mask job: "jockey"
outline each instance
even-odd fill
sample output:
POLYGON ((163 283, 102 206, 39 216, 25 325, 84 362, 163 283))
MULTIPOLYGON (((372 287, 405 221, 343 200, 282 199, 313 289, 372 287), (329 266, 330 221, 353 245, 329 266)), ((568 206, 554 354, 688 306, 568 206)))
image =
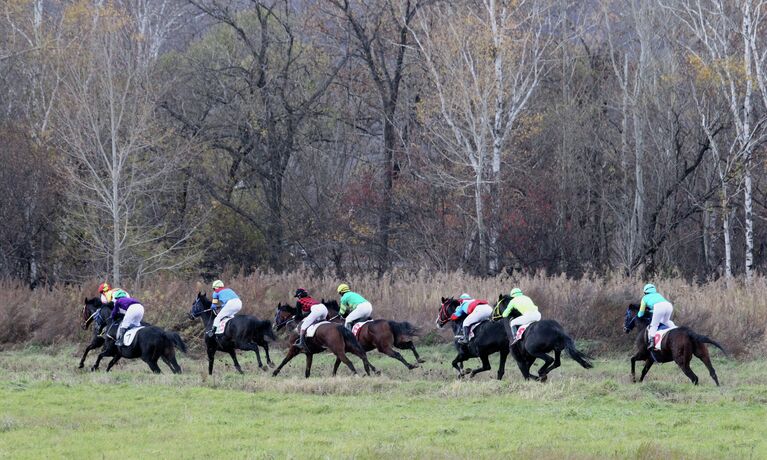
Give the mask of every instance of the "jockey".
POLYGON ((508 318, 514 309, 521 315, 509 321, 503 320, 503 323, 509 338, 510 346, 517 342, 516 335, 519 326, 541 320, 541 315, 531 298, 524 295, 520 288, 516 287, 511 290, 510 295, 511 299, 502 315, 503 318, 508 318))
POLYGON ((109 282, 105 282, 100 284, 99 289, 100 299, 102 304, 106 305, 114 300, 114 294, 118 291, 122 289, 118 288, 113 288, 107 283, 109 282))
POLYGON ((670 328, 677 327, 671 319, 673 312, 673 305, 660 294, 657 291, 656 287, 652 284, 646 284, 643 289, 644 295, 641 300, 640 308, 636 317, 643 317, 646 311, 652 314, 652 319, 648 329, 648 349, 652 349, 654 343, 653 338, 657 331, 660 324, 664 324, 670 328))
POLYGON ((300 333, 298 346, 306 351, 305 337, 307 329, 314 323, 325 320, 328 314, 328 311, 325 305, 311 297, 305 289, 300 288, 296 290, 294 297, 298 299, 296 303, 296 310, 300 309, 305 316, 300 326, 300 333))
POLYGON ((213 337, 221 321, 227 317, 232 317, 242 309, 242 302, 234 291, 229 288, 225 288, 223 281, 219 280, 215 280, 212 285, 213 290, 212 299, 212 308, 220 307, 220 310, 214 319, 211 330, 206 332, 207 336, 213 337))
POLYGON ((119 346, 123 346, 123 337, 126 331, 131 328, 140 326, 144 313, 144 306, 137 300, 128 296, 128 293, 118 288, 114 294, 114 305, 111 316, 112 320, 116 320, 119 315, 124 315, 122 320, 118 329, 115 345, 119 346))
POLYGON ((340 306, 339 315, 345 318, 345 328, 351 330, 354 323, 366 320, 370 318, 372 314, 372 306, 370 302, 357 293, 350 291, 350 287, 346 284, 340 284, 336 290, 341 297, 339 302, 340 306), (347 311, 349 312, 347 317, 347 311))
POLYGON ((469 339, 470 329, 473 325, 490 318, 492 314, 492 309, 486 300, 477 300, 465 293, 458 298, 462 301, 449 320, 455 321, 465 315, 463 323, 463 335, 457 337, 459 343, 468 343, 469 339))

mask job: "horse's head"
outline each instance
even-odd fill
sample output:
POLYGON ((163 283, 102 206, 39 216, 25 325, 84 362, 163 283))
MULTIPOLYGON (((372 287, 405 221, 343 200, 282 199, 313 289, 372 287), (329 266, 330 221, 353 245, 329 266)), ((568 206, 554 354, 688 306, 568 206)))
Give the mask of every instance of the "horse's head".
POLYGON ((294 321, 297 313, 296 309, 286 304, 278 303, 274 319, 274 323, 273 330, 278 331, 292 321, 294 321))
POLYGON ((336 299, 330 299, 326 301, 322 299, 321 303, 326 306, 326 308, 330 311, 334 311, 336 315, 340 311, 340 307, 338 303, 336 299))
POLYGON ((628 333, 633 330, 636 325, 638 319, 640 319, 637 315, 639 310, 639 306, 635 304, 630 304, 627 308, 625 315, 623 331, 626 333, 628 333))
POLYGON ((507 307, 510 301, 511 301, 511 297, 507 294, 499 294, 497 303, 493 310, 493 320, 497 319, 501 317, 503 312, 507 307))
POLYGON ((81 324, 82 329, 87 330, 90 325, 96 318, 99 311, 103 305, 101 301, 100 297, 96 297, 89 299, 85 297, 83 308, 81 314, 82 323, 81 324))
POLYGON ((446 298, 442 297, 441 300, 441 304, 438 315, 436 321, 437 326, 441 328, 448 322, 458 306, 460 305, 460 301, 453 298, 446 298))
POLYGON ((195 300, 192 305, 191 309, 188 315, 190 319, 194 319, 198 317, 207 311, 211 311, 212 307, 212 303, 207 297, 206 293, 198 292, 195 300))

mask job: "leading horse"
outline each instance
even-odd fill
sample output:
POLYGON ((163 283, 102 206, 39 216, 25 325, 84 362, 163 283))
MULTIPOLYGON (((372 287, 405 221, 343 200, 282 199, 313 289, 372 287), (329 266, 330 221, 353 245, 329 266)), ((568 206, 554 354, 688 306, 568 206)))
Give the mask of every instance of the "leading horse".
MULTIPOLYGON (((263 321, 249 315, 235 315, 226 324, 224 332, 213 337, 206 334, 204 340, 208 358, 208 373, 212 375, 215 353, 220 350, 229 354, 237 371, 242 375, 243 372, 237 359, 235 350, 251 350, 255 352, 259 368, 265 370, 269 369, 262 362, 258 346, 264 348, 267 364, 274 367, 269 354, 269 341, 277 340, 272 330, 272 325, 270 321, 263 321)), ((201 318, 205 331, 210 330, 216 314, 213 310, 211 302, 205 293, 198 292, 196 299, 192 305, 189 315, 190 319, 201 318)))
POLYGON ((98 370, 100 362, 104 357, 112 357, 107 367, 107 373, 121 358, 132 359, 141 358, 154 373, 162 373, 157 363, 161 358, 170 368, 172 372, 180 374, 182 370, 175 357, 175 347, 186 354, 187 348, 178 333, 166 331, 156 326, 146 326, 137 332, 131 344, 127 346, 116 346, 114 337, 119 324, 116 320, 107 330, 104 348, 93 365, 92 371, 98 370))
POLYGON ((79 364, 78 368, 83 369, 85 360, 90 351, 104 345, 105 340, 101 333, 107 325, 111 310, 107 304, 103 304, 99 297, 89 298, 85 298, 81 316, 82 321, 81 326, 82 330, 87 330, 92 324, 92 334, 91 341, 86 347, 79 364))
POLYGON ((636 352, 631 359, 631 374, 632 382, 636 383, 635 366, 637 361, 645 360, 639 381, 642 382, 649 370, 655 362, 664 363, 674 361, 686 376, 697 386, 699 379, 690 367, 691 358, 694 354, 704 363, 716 385, 720 386, 716 372, 711 362, 706 343, 711 344, 718 348, 726 355, 728 354, 719 343, 708 337, 696 333, 690 328, 683 326, 671 330, 665 334, 661 343, 661 351, 650 351, 647 347, 647 329, 651 323, 652 314, 638 317, 639 305, 631 303, 626 310, 624 322, 624 332, 628 334, 636 327, 638 331, 635 343, 636 352))
MULTIPOLYGON (((363 362, 367 376, 371 371, 378 373, 375 367, 369 363, 365 351, 351 332, 342 325, 331 323, 326 323, 318 325, 313 337, 306 337, 306 361, 305 378, 310 377, 313 355, 322 352, 326 349, 332 352, 336 357, 332 375, 335 376, 342 361, 354 375, 358 373, 346 354, 348 352, 358 356, 363 362)), ((291 324, 295 327, 299 325, 300 313, 295 308, 280 303, 277 307, 274 322, 275 332, 291 324)), ((276 376, 284 366, 296 356, 304 351, 296 344, 299 336, 298 332, 294 330, 289 335, 288 340, 290 344, 286 357, 274 371, 272 375, 276 376)))

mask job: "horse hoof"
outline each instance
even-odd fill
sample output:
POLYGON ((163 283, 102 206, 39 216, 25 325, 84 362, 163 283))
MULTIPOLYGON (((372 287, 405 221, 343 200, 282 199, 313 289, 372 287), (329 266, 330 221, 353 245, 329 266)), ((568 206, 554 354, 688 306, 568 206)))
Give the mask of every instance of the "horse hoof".
POLYGON ((276 377, 278 375, 278 371, 274 371, 273 373, 272 371, 272 377, 276 377))
POLYGON ((542 383, 548 382, 547 381, 547 375, 542 375, 544 376, 539 376, 538 381, 542 383))
POLYGON ((84 364, 82 363, 80 363, 78 367, 78 369, 80 369, 84 368, 84 364))
POLYGON ((267 363, 270 368, 274 368, 275 366, 276 365, 272 362, 269 362, 267 363))
POLYGON ((409 364, 408 369, 411 370, 415 369, 419 367, 418 365, 410 365, 409 364))
POLYGON ((417 362, 422 364, 426 362, 424 359, 419 358, 418 360, 417 358, 417 362))

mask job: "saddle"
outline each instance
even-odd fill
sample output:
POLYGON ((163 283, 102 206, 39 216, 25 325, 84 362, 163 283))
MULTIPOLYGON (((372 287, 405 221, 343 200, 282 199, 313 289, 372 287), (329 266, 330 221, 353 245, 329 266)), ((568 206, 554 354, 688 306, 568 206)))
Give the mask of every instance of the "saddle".
POLYGON ((306 337, 309 338, 313 338, 318 327, 324 324, 332 324, 328 321, 322 321, 313 324, 307 328, 306 333, 306 337))
POLYGON ((536 321, 532 321, 532 322, 520 325, 517 330, 515 337, 515 341, 517 341, 521 340, 526 330, 529 325, 535 322, 536 321))
POLYGON ((229 316, 222 318, 217 329, 216 330, 216 335, 220 335, 224 333, 225 331, 226 326, 230 320, 234 318, 234 316, 229 316))
POLYGON ((656 351, 661 351, 662 340, 668 332, 672 330, 678 328, 676 327, 670 328, 664 324, 661 324, 653 338, 653 349, 656 351))
POLYGON ((138 331, 144 328, 146 326, 139 326, 137 327, 133 327, 129 329, 124 333, 123 340, 123 346, 127 347, 131 345, 138 331))
POLYGON ((359 339, 359 333, 363 325, 364 325, 375 320, 371 319, 365 321, 356 323, 352 326, 352 332, 355 337, 355 338, 359 339))
POLYGON ((469 336, 467 340, 468 341, 472 340, 473 339, 475 335, 475 331, 477 327, 491 320, 489 319, 490 318, 479 321, 479 322, 472 325, 469 330, 469 336))

